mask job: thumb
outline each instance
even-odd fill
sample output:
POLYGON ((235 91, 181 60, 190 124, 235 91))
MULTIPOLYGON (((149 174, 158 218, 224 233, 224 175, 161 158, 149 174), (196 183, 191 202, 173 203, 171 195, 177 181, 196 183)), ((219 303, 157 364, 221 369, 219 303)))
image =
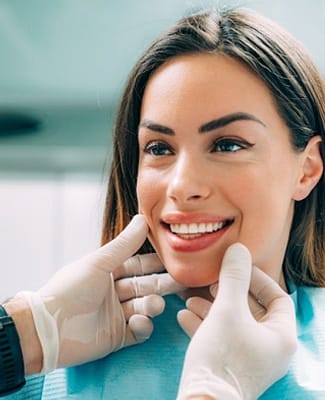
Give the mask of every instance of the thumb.
POLYGON ((252 266, 251 265, 251 256, 249 250, 242 243, 235 243, 228 248, 225 253, 223 259, 220 272, 217 298, 227 301, 231 298, 232 303, 237 302, 242 303, 243 295, 246 300, 249 289, 252 266))
POLYGON ((93 255, 96 259, 96 265, 101 268, 106 270, 108 272, 112 272, 117 267, 130 257, 139 249, 146 239, 148 232, 148 227, 144 215, 139 215, 134 216, 131 221, 119 235, 111 241, 99 248, 93 255))

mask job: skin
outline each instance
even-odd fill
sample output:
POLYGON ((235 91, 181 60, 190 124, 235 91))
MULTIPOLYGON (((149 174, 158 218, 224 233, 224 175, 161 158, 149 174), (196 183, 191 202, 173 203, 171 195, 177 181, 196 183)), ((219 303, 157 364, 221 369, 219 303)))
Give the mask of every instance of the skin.
POLYGON ((137 191, 140 212, 144 214, 150 229, 149 238, 170 274, 180 283, 190 287, 206 286, 218 280, 221 261, 225 251, 232 243, 240 242, 246 245, 252 254, 253 262, 285 288, 282 265, 293 215, 295 201, 305 198, 313 187, 306 184, 305 173, 310 163, 310 152, 317 152, 319 137, 314 138, 304 152, 295 152, 290 143, 288 128, 278 113, 272 96, 266 85, 245 65, 226 56, 207 54, 192 54, 175 57, 157 69, 150 79, 145 90, 141 110, 139 130, 139 163, 137 191), (208 223, 209 222, 226 224, 218 232, 182 237, 170 231, 170 224, 208 223))

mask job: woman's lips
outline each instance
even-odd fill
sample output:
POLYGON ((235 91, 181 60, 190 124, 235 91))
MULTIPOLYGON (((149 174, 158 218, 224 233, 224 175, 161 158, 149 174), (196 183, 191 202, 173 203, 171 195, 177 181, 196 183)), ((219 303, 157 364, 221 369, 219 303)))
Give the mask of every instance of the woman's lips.
POLYGON ((233 220, 225 220, 216 224, 212 224, 212 229, 210 224, 205 224, 205 228, 200 224, 188 224, 187 226, 184 224, 175 224, 173 227, 174 232, 172 232, 170 225, 163 223, 163 227, 166 233, 166 238, 169 245, 173 250, 184 252, 193 252, 205 249, 219 240, 228 229, 233 222, 233 220))

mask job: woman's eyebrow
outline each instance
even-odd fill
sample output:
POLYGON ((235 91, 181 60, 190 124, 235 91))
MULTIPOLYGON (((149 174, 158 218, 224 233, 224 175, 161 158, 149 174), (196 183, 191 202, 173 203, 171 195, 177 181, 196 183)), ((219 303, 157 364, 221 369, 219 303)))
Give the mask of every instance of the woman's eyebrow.
POLYGON ((229 114, 224 116, 217 119, 212 120, 207 123, 203 124, 199 129, 199 132, 202 133, 208 132, 225 126, 231 123, 241 120, 245 120, 254 121, 260 124, 265 127, 267 127, 265 123, 255 116, 251 114, 243 112, 237 112, 235 113, 229 114))
POLYGON ((161 125, 156 123, 152 121, 147 119, 144 119, 140 121, 139 128, 142 127, 144 127, 153 131, 158 132, 164 134, 170 135, 174 135, 175 133, 172 129, 166 126, 161 125))
MULTIPOLYGON (((265 127, 266 127, 265 123, 261 120, 255 116, 251 114, 243 112, 237 112, 235 113, 229 114, 216 119, 210 121, 202 125, 199 129, 199 133, 205 133, 225 126, 231 123, 241 120, 247 120, 256 122, 260 124, 265 127)), ((173 129, 169 127, 156 123, 148 119, 144 119, 140 121, 139 128, 144 127, 153 131, 164 134, 169 135, 174 135, 175 133, 173 129)))

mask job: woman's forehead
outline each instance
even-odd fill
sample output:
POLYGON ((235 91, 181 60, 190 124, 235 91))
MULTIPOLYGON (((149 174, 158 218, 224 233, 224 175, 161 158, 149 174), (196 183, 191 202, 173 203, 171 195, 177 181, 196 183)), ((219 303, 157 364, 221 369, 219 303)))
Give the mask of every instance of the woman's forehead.
POLYGON ((180 113, 188 118, 198 116, 202 124, 210 119, 236 112, 255 112, 263 121, 263 115, 268 113, 270 117, 279 117, 272 94, 265 83, 246 65, 228 56, 202 53, 196 53, 174 57, 158 68, 150 78, 144 92, 141 109, 141 120, 146 119, 153 120, 158 123, 167 120, 179 119, 180 113))

